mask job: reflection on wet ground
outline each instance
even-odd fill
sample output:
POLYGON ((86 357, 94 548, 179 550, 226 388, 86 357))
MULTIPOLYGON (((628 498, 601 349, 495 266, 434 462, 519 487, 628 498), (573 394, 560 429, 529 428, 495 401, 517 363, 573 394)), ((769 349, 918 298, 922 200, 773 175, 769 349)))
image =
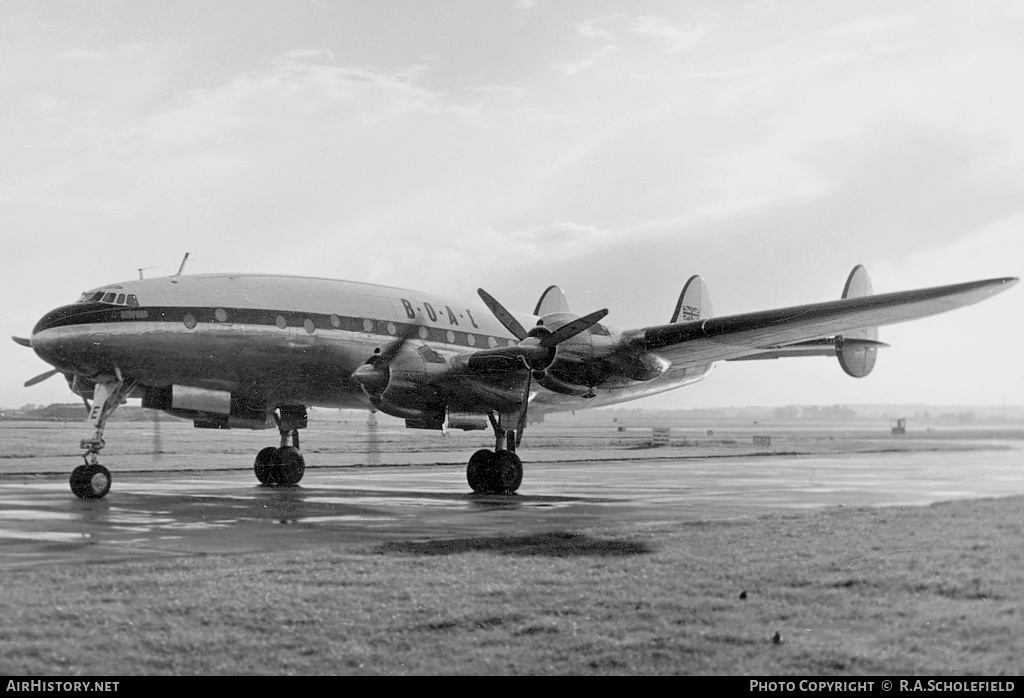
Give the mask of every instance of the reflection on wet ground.
POLYGON ((471 495, 461 466, 409 466, 398 468, 310 468, 299 487, 260 488, 250 473, 114 473, 114 488, 105 500, 84 502, 71 495, 65 478, 8 475, 0 479, 0 566, 68 561, 135 559, 174 555, 251 552, 298 546, 349 543, 385 544, 392 552, 452 553, 445 541, 464 539, 485 550, 489 539, 499 536, 522 541, 523 554, 554 545, 567 550, 584 549, 588 539, 578 538, 573 545, 555 537, 619 521, 688 522, 749 516, 768 510, 838 506, 921 505, 940 500, 1024 494, 1020 449, 959 452, 906 452, 801 456, 732 457, 697 460, 646 460, 528 464, 521 493, 513 496, 471 495))

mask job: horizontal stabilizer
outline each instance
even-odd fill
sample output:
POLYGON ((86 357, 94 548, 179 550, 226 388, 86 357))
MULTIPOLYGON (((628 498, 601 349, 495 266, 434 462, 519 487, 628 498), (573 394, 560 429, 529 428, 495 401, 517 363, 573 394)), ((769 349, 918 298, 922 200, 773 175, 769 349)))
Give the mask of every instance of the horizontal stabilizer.
POLYGON ((32 344, 30 339, 23 338, 14 336, 12 336, 12 340, 16 343, 22 346, 31 348, 32 344))

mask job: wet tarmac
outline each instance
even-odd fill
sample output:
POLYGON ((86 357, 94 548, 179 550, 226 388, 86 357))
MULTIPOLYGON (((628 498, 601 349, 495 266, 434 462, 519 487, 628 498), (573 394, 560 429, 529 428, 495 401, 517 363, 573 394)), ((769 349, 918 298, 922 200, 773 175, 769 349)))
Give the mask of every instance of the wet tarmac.
POLYGON ((66 477, 15 474, 18 464, 8 461, 0 485, 0 568, 21 565, 156 558, 169 556, 253 552, 318 545, 423 540, 454 537, 520 535, 613 526, 620 522, 667 523, 755 516, 770 511, 846 506, 920 505, 955 499, 1024 495, 1024 460, 1019 442, 966 451, 948 451, 757 456, 686 459, 527 462, 524 483, 517 496, 471 495, 461 465, 410 465, 394 467, 310 467, 299 487, 261 488, 247 471, 161 472, 113 472, 113 489, 105 500, 80 501, 70 493, 66 477))

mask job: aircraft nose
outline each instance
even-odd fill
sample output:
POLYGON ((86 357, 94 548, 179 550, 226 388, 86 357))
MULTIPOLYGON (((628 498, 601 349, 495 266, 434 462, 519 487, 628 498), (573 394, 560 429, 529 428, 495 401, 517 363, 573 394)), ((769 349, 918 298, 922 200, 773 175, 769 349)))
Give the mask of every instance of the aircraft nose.
POLYGON ((83 327, 83 332, 77 332, 75 326, 88 324, 96 321, 97 315, 107 309, 93 304, 75 304, 57 308, 47 313, 38 321, 33 329, 30 342, 32 348, 40 358, 56 367, 70 369, 74 361, 74 355, 79 349, 78 345, 87 332, 83 327))

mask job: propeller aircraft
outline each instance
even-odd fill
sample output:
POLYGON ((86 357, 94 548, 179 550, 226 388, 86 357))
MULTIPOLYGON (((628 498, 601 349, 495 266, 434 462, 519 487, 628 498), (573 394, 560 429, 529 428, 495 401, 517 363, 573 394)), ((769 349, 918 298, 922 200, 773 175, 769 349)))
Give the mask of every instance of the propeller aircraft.
POLYGON ((255 477, 266 486, 296 485, 306 470, 298 433, 307 426, 307 407, 361 408, 397 416, 413 429, 493 429, 494 449, 479 449, 467 462, 467 481, 473 492, 514 493, 521 485, 524 470, 518 453, 529 415, 621 403, 688 385, 705 378, 717 361, 833 356, 850 377, 869 375, 881 347, 877 327, 920 318, 978 302, 1017 284, 1018 278, 1002 278, 876 295, 864 266, 852 269, 839 300, 718 317, 713 315, 706 283, 697 275, 687 281, 667 324, 622 331, 603 324, 607 309, 576 316, 557 285, 544 290, 532 313, 511 312, 483 289, 472 303, 405 289, 330 279, 240 274, 181 275, 127 281, 101 286, 41 317, 29 338, 13 337, 54 368, 26 382, 30 386, 59 373, 85 402, 95 433, 81 442, 84 462, 71 472, 71 491, 81 499, 102 499, 110 490, 111 474, 99 461, 106 421, 129 398, 141 398, 143 406, 192 420, 196 428, 278 428, 280 444, 259 450, 254 461, 255 477))

